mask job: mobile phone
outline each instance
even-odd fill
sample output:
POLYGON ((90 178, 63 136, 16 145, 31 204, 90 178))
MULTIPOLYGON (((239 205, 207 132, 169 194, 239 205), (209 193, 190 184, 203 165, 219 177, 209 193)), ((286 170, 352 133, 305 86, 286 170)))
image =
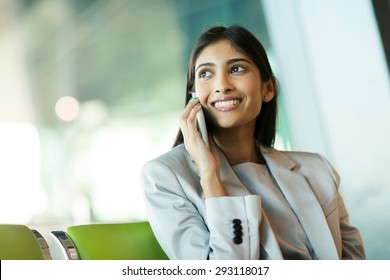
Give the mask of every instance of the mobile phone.
MULTIPOLYGON (((197 114, 197 126, 198 130, 201 135, 202 138, 205 143, 207 148, 209 148, 209 142, 207 130, 206 123, 203 110, 202 108, 197 114)), ((192 93, 191 91, 192 97, 196 97, 196 93, 194 90, 192 93)))

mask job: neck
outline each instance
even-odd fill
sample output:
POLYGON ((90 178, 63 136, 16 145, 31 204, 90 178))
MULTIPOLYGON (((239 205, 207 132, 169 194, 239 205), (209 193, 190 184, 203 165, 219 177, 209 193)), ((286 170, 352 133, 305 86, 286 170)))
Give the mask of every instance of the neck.
POLYGON ((240 127, 238 128, 219 128, 213 131, 213 137, 216 144, 223 153, 228 161, 230 165, 235 165, 246 162, 263 163, 262 157, 257 147, 256 141, 254 137, 254 129, 249 129, 240 127))

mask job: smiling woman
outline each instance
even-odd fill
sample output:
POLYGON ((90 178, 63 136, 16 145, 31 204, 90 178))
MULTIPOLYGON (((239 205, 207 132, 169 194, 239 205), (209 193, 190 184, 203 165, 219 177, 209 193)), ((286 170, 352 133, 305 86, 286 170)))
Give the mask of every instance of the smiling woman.
POLYGON ((278 151, 272 147, 275 137, 277 102, 276 80, 262 44, 247 30, 239 26, 216 26, 202 33, 193 50, 188 69, 186 95, 187 103, 180 117, 180 131, 173 149, 146 164, 141 173, 150 223, 158 240, 170 259, 365 259, 365 254, 359 231, 349 224, 347 211, 338 190, 340 180, 338 174, 324 157, 311 153, 278 151), (205 112, 210 148, 206 146, 197 129, 197 115, 201 109, 205 112), (189 99, 189 91, 195 91, 198 97, 189 99))
POLYGON ((206 114, 216 129, 219 127, 239 127, 244 124, 254 127, 262 105, 262 101, 266 97, 274 97, 274 86, 269 87, 273 80, 262 83, 259 70, 251 59, 244 54, 236 50, 234 46, 227 40, 221 40, 211 45, 199 54, 196 67, 195 84, 195 89, 200 102, 206 114))

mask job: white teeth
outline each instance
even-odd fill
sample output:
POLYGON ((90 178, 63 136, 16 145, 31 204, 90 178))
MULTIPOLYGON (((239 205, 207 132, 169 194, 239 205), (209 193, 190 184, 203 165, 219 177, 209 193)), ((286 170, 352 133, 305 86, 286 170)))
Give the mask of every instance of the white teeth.
POLYGON ((229 107, 239 104, 239 100, 230 100, 228 101, 220 101, 215 103, 215 107, 218 108, 225 107, 229 107))

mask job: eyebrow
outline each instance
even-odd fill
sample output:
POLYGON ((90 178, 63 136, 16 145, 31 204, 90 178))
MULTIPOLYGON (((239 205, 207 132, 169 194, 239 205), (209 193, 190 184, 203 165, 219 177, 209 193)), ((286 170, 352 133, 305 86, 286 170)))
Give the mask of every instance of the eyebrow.
MULTIPOLYGON (((254 64, 249 60, 244 58, 231 58, 233 59, 229 59, 226 63, 228 65, 229 65, 233 64, 237 62, 244 61, 250 64, 254 64)), ((215 64, 211 62, 206 62, 201 64, 196 67, 195 72, 201 67, 206 66, 214 66, 215 64)))

